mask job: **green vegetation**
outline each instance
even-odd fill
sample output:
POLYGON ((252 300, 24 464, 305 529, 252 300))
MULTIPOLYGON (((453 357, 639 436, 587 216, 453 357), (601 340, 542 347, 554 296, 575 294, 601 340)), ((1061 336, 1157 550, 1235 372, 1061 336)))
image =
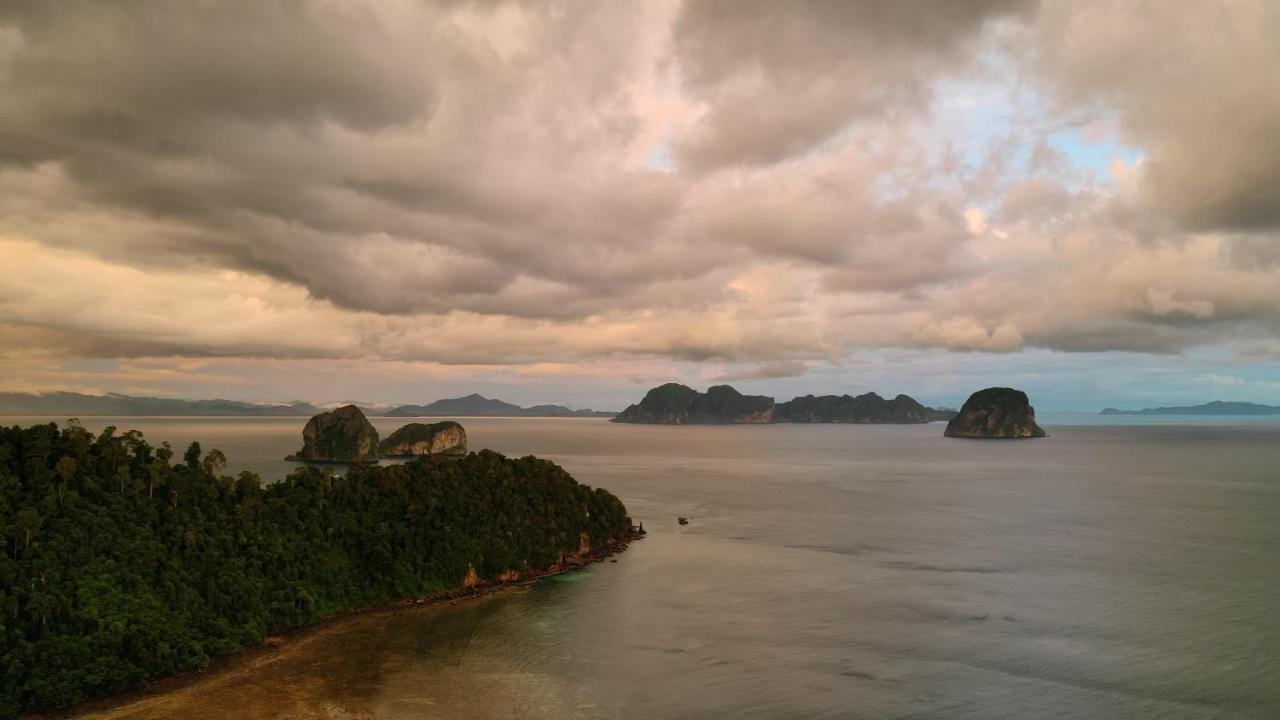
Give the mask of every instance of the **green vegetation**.
POLYGON ((487 450, 458 459, 431 457, 388 467, 353 466, 343 478, 305 467, 278 483, 263 486, 256 474, 221 475, 227 458, 193 444, 178 460, 167 444, 154 448, 136 431, 118 434, 110 427, 96 437, 73 422, 0 429, 0 517, 7 541, 0 555, 0 718, 24 711, 59 707, 136 687, 147 680, 199 667, 216 656, 345 609, 388 602, 460 586, 472 566, 481 579, 495 579, 505 571, 543 568, 578 550, 582 532, 594 545, 626 530, 624 505, 609 492, 580 485, 556 464, 531 457, 511 459, 487 450))

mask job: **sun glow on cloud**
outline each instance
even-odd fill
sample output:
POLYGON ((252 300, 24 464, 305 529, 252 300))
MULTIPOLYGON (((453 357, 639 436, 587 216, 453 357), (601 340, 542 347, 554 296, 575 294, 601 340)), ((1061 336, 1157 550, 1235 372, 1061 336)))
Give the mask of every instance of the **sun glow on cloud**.
MULTIPOLYGON (((1065 352, 1060 378, 1115 364, 1119 352, 1176 370, 1187 393, 1244 362, 1255 374, 1225 390, 1264 391, 1280 322, 1280 90, 1270 70, 1280 65, 1280 20, 1254 3, 1185 4, 1130 18, 1105 3, 1002 0, 931 4, 878 13, 872 3, 669 2, 586 5, 569 14, 536 4, 205 5, 176 9, 22 5, 0 10, 0 341, 9 388, 151 389, 157 393, 257 397, 293 368, 288 391, 311 400, 360 394, 399 400, 391 375, 406 371, 421 387, 529 386, 589 404, 629 395, 632 381, 725 378, 819 391, 868 389, 866 352, 900 358, 901 377, 944 394, 975 380, 928 381, 939 353, 972 379, 1065 352)), ((1071 399, 1083 391, 1044 381, 1047 391, 1071 399)))

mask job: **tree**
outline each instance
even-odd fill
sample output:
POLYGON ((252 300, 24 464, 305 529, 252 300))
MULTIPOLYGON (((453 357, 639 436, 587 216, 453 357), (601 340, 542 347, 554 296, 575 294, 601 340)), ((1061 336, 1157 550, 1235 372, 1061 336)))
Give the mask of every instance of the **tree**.
POLYGON ((186 466, 192 470, 196 470, 200 469, 202 449, 199 441, 193 441, 184 454, 184 459, 186 466))
POLYGON ((215 448, 210 450, 205 456, 202 464, 204 472, 208 475, 216 475, 226 468, 227 459, 224 453, 220 450, 215 448))
POLYGON ((55 472, 57 479, 55 486, 59 507, 65 502, 65 497, 68 487, 74 478, 78 464, 72 456, 65 456, 59 459, 55 467, 55 472))
POLYGON ((28 508, 18 512, 15 516, 14 525, 18 532, 24 543, 24 549, 29 548, 33 537, 43 524, 44 518, 33 508, 28 508))

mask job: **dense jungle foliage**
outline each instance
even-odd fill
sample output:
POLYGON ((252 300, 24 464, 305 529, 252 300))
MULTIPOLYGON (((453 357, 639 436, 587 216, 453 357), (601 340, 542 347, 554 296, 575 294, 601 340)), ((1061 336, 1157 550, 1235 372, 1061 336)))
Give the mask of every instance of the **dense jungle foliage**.
POLYGON ((397 466, 353 466, 345 477, 305 467, 278 483, 264 485, 256 474, 223 475, 226 459, 217 449, 204 454, 196 442, 178 459, 167 444, 154 448, 136 430, 120 434, 110 427, 96 437, 74 422, 0 429, 0 517, 7 541, 0 555, 0 718, 24 711, 58 707, 136 687, 147 680, 199 667, 214 657, 341 610, 416 596, 461 585, 472 566, 482 579, 492 579, 509 569, 543 568, 578 550, 582 532, 595 544, 624 531, 627 521, 623 504, 610 493, 578 484, 558 465, 531 457, 511 459, 487 450, 454 460, 432 456, 397 466))

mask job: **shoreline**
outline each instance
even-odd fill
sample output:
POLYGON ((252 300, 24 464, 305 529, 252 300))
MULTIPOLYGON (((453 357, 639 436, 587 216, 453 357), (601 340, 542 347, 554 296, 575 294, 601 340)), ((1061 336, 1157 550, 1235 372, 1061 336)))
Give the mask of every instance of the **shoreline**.
POLYGON ((530 586, 546 578, 579 570, 624 552, 631 542, 645 538, 647 534, 633 527, 623 534, 609 538, 601 544, 564 558, 551 566, 506 580, 465 582, 463 586, 386 604, 351 608, 265 638, 259 642, 213 659, 199 668, 156 679, 139 687, 116 694, 84 701, 68 708, 20 715, 19 720, 58 720, 109 713, 221 678, 270 660, 277 655, 360 618, 381 615, 391 615, 420 609, 441 608, 493 596, 502 591, 530 586))

